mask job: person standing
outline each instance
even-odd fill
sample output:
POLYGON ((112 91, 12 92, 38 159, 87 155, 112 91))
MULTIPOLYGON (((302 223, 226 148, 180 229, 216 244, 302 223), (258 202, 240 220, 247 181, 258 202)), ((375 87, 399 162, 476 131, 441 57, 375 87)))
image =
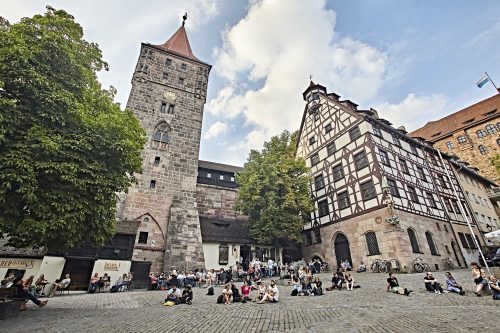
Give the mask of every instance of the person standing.
POLYGON ((274 262, 270 257, 267 263, 268 265, 268 276, 271 277, 273 276, 273 270, 274 262))

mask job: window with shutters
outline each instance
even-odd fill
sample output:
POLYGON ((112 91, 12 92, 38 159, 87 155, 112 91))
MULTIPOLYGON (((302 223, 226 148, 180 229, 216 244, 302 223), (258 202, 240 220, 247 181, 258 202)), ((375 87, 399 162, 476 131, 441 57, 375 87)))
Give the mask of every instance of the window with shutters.
POLYGON ((319 202, 318 201, 318 205, 319 217, 321 217, 325 216, 329 214, 328 203, 328 201, 327 200, 323 200, 319 202))
POLYGON ((324 188, 324 181, 322 173, 314 178, 315 186, 316 191, 317 191, 324 188))
POLYGON ((427 194, 427 198, 428 200, 429 206, 433 208, 437 208, 437 205, 435 201, 432 193, 430 192, 425 193, 427 194))
POLYGON ((400 158, 399 161, 400 166, 403 173, 409 174, 409 170, 406 162, 404 159, 400 158))
POLYGON ((432 234, 428 231, 425 233, 426 237, 430 250, 431 254, 434 255, 439 255, 435 244, 433 238, 432 234))
POLYGON ((414 203, 419 203, 418 194, 417 196, 416 189, 414 187, 408 186, 408 191, 411 201, 416 202, 414 203))
POLYGON ((336 151, 336 147, 335 142, 332 142, 328 144, 327 147, 326 146, 328 156, 332 155, 336 151))
POLYGON ((325 130, 325 134, 329 133, 332 129, 332 124, 330 123, 326 125, 324 129, 325 130))
POLYGON ((349 131, 350 140, 353 141, 360 137, 361 135, 360 129, 358 125, 350 130, 349 131))
POLYGON ((356 170, 359 170, 363 168, 368 166, 369 162, 365 151, 363 151, 354 155, 354 162, 356 170))
POLYGON ((396 181, 395 181, 391 179, 387 179, 387 181, 391 195, 394 197, 400 197, 400 196, 397 185, 396 181))
POLYGON ((465 248, 469 248, 469 247, 468 243, 464 234, 460 232, 458 232, 458 235, 464 249, 465 248))
POLYGON ((388 154, 386 151, 382 150, 379 149, 379 155, 382 163, 388 166, 390 166, 390 162, 388 154))
POLYGON ((411 245, 413 253, 421 253, 418 242, 415 232, 412 228, 408 228, 407 230, 411 245))
POLYGON ((334 181, 336 181, 340 180, 344 178, 344 173, 342 164, 340 163, 332 168, 333 178, 334 181))
POLYGON ((369 200, 376 197, 376 192, 374 184, 372 180, 369 181, 364 183, 363 182, 360 186, 362 197, 364 201, 369 200))
POLYGON ((371 231, 365 234, 368 250, 368 255, 376 255, 380 254, 379 248, 375 232, 371 232, 371 231))
POLYGON ((418 174, 420 179, 424 181, 427 181, 424 170, 422 167, 417 167, 417 172, 418 174))
POLYGON ((337 199, 338 197, 338 203, 339 209, 344 209, 348 207, 349 207, 350 203, 348 193, 348 191, 344 191, 344 192, 339 193, 337 199))
POLYGON ((319 157, 318 153, 313 154, 310 158, 311 164, 313 166, 314 166, 319 163, 319 157))
POLYGON ((381 137, 382 137, 382 133, 380 128, 377 126, 373 125, 373 131, 376 136, 381 137))

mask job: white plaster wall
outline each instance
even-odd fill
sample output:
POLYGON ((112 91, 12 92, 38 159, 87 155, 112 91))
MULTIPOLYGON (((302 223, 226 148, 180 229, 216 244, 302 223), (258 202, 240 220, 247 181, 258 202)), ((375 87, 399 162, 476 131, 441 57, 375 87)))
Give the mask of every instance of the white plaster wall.
MULTIPOLYGON (((42 260, 40 267, 35 277, 36 280, 40 274, 44 274, 46 280, 47 280, 51 283, 60 278, 64 268, 65 262, 65 257, 57 257, 45 256, 42 260)), ((46 288, 46 293, 48 290, 46 288)))
MULTIPOLYGON (((213 269, 217 270, 221 268, 227 269, 232 266, 238 261, 240 260, 240 249, 239 245, 234 245, 228 244, 229 250, 228 265, 219 265, 219 247, 220 243, 203 243, 203 246, 206 269, 213 269)), ((257 247, 264 249, 269 249, 269 252, 274 246, 250 245, 252 252, 257 247)), ((282 261, 282 248, 277 248, 276 258, 275 262, 282 261)))
POLYGON ((125 261, 111 260, 101 259, 103 260, 99 260, 95 261, 94 267, 92 272, 92 276, 96 273, 98 273, 100 277, 104 275, 104 273, 107 273, 111 278, 111 283, 113 284, 118 280, 119 276, 123 275, 125 273, 129 273, 130 271, 131 265, 131 261, 125 261), (104 268, 106 262, 113 263, 118 263, 120 264, 119 269, 118 271, 105 271, 104 268))
MULTIPOLYGON (((36 274, 37 274, 41 265, 42 261, 42 259, 22 258, 11 258, 1 257, 0 260, 19 260, 28 261, 33 260, 33 268, 29 269, 26 269, 26 271, 23 277, 23 279, 27 279, 30 275, 34 275, 36 280, 37 276, 36 274)), ((0 280, 5 278, 7 272, 10 268, 4 267, 6 268, 2 267, 0 269, 0 280)), ((16 268, 19 269, 23 269, 21 268, 16 268)))

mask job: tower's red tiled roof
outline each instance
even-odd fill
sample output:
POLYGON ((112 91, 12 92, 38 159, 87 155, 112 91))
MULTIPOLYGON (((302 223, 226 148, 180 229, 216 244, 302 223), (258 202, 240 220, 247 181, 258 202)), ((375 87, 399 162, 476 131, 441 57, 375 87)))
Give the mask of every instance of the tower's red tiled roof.
POLYGON ((500 94, 491 97, 470 106, 445 117, 435 121, 430 121, 424 126, 410 133, 409 136, 414 137, 420 137, 430 141, 435 141, 450 134, 455 131, 478 123, 495 115, 498 117, 500 114, 500 94), (496 113, 492 113, 495 109, 496 113))
POLYGON ((164 44, 156 45, 155 46, 166 51, 197 61, 201 61, 193 54, 184 25, 183 23, 182 25, 164 44))

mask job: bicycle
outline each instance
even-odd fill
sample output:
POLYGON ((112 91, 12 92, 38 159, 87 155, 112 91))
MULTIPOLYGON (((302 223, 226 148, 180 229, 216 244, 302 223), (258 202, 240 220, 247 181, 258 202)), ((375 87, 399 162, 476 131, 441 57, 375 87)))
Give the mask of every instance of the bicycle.
POLYGON ((374 259, 371 266, 371 271, 375 273, 387 273, 388 269, 385 260, 378 259, 374 259))
POLYGON ((449 270, 453 270, 455 267, 451 259, 449 258, 444 258, 443 260, 442 258, 444 268, 449 270))
POLYGON ((422 259, 419 257, 418 257, 413 260, 413 266, 414 270, 418 273, 421 273, 425 271, 427 272, 431 271, 431 270, 430 266, 426 263, 424 263, 422 259))

